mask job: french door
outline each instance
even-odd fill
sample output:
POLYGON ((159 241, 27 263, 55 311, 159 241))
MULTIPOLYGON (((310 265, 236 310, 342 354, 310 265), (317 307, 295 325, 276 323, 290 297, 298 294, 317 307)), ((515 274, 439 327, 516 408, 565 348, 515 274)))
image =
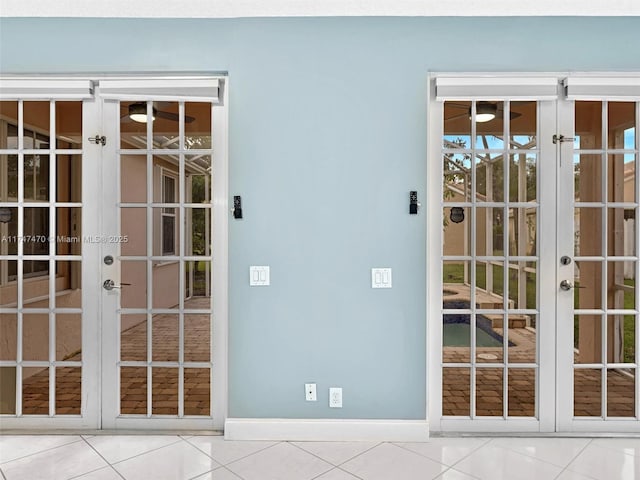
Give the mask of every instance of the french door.
POLYGON ((225 78, 142 79, 50 80, 2 80, 0 93, 13 99, 0 102, 0 156, 3 179, 0 192, 0 231, 2 235, 0 285, 2 339, 0 343, 1 416, 3 428, 53 427, 66 428, 222 429, 226 412, 227 179, 225 78))
POLYGON ((471 79, 439 79, 438 101, 431 104, 441 129, 437 131, 440 165, 430 167, 431 174, 441 179, 440 198, 431 197, 431 231, 443 232, 430 250, 437 249, 440 270, 429 279, 441 287, 430 290, 429 313, 440 321, 431 324, 430 391, 438 391, 438 398, 430 397, 431 424, 433 429, 475 431, 637 431, 639 414, 637 291, 636 283, 638 237, 635 222, 638 198, 635 171, 638 160, 638 102, 568 99, 557 78, 531 80, 514 79, 476 87, 471 79))

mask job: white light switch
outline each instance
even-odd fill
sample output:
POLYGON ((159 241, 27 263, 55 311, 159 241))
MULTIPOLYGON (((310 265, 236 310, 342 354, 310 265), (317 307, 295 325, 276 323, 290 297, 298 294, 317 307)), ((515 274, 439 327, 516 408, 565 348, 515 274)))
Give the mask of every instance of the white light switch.
POLYGON ((371 273, 372 288, 392 288, 392 268, 372 268, 371 273))
POLYGON ((250 286, 270 286, 270 266, 250 266, 250 286))

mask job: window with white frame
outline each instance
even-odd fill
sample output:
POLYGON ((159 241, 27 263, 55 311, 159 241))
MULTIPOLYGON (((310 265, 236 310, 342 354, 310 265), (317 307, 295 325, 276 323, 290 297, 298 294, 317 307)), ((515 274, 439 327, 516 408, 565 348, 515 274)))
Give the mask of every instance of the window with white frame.
MULTIPOLYGON (((176 207, 163 207, 161 217, 161 240, 162 256, 176 255, 176 207)), ((177 180, 175 176, 171 174, 167 170, 163 170, 161 183, 162 187, 162 204, 174 204, 177 200, 177 180)))

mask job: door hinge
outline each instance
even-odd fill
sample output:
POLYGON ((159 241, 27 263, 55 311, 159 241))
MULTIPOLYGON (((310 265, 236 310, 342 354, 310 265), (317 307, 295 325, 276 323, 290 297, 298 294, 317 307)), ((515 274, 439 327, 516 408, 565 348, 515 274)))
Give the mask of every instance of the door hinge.
POLYGON ((564 135, 560 135, 554 134, 553 137, 553 142, 554 144, 568 142, 572 142, 576 139, 572 137, 565 137, 564 135))
POLYGON ((96 144, 100 144, 103 146, 107 145, 106 144, 106 136, 102 136, 96 135, 97 136, 88 138, 89 141, 96 144))

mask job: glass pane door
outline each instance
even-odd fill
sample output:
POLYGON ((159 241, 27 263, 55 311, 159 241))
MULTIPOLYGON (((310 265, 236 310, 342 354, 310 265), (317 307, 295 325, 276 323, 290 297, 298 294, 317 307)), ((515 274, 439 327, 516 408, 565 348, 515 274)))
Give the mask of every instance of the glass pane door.
POLYGON ((573 237, 573 289, 566 293, 573 295, 573 351, 572 372, 573 400, 570 413, 575 425, 581 421, 602 420, 607 423, 619 422, 621 430, 637 428, 637 420, 640 414, 638 400, 638 256, 638 180, 636 175, 638 160, 637 128, 638 124, 638 103, 632 102, 576 101, 574 114, 575 128, 573 171, 574 199, 572 213, 573 237))
POLYGON ((539 416, 539 325, 553 320, 540 317, 539 281, 539 172, 540 157, 539 134, 539 101, 445 101, 444 106, 444 126, 442 142, 443 178, 442 218, 443 240, 442 264, 443 278, 442 331, 442 413, 444 418, 511 420, 524 418, 536 420, 539 416))
POLYGON ((212 393, 217 380, 213 373, 213 335, 212 276, 214 259, 212 253, 212 118, 213 106, 211 102, 200 102, 135 100, 105 103, 109 121, 117 123, 117 140, 113 146, 114 169, 117 173, 109 178, 118 197, 110 201, 116 208, 108 214, 114 219, 112 245, 108 246, 115 259, 114 265, 103 267, 105 279, 113 281, 113 288, 106 288, 107 310, 105 315, 114 322, 106 327, 116 333, 114 340, 117 349, 110 352, 107 359, 117 390, 103 421, 117 425, 157 425, 188 428, 212 428, 212 393))
POLYGON ((86 164, 83 148, 83 116, 87 111, 81 100, 25 101, 0 101, 0 410, 4 425, 27 425, 31 418, 45 425, 82 425, 96 427, 88 421, 89 405, 85 405, 88 378, 95 377, 95 371, 88 372, 87 364, 96 365, 96 360, 83 346, 83 334, 89 317, 83 294, 83 261, 91 247, 83 242, 83 223, 84 207, 83 176, 86 164), (49 417, 60 423, 52 423, 42 417, 49 417), (11 424, 14 418, 25 422, 11 424))

